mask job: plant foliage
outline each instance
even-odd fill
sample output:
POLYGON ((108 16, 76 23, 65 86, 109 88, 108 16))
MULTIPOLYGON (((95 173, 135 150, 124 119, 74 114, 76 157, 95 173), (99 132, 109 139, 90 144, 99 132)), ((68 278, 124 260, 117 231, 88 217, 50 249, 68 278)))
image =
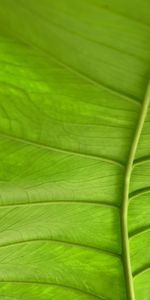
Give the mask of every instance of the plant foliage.
POLYGON ((0 7, 0 192, 0 300, 150 300, 150 133, 150 118, 149 101, 150 87, 146 90, 149 78, 150 47, 150 1, 90 0, 0 0, 0 7))

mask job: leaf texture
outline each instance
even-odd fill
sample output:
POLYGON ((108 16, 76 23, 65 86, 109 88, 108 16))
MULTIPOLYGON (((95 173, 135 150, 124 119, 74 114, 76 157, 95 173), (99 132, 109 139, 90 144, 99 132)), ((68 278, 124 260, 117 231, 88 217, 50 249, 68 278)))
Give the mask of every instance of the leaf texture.
POLYGON ((149 215, 150 211, 149 197, 150 189, 150 148, 149 137, 150 133, 149 86, 145 95, 149 72, 150 50, 150 24, 149 15, 150 3, 145 0, 141 2, 137 0, 122 2, 115 0, 111 1, 85 0, 46 0, 40 1, 30 0, 1 0, 0 17, 0 189, 0 299, 9 300, 150 300, 150 235, 149 231, 150 221, 149 215))

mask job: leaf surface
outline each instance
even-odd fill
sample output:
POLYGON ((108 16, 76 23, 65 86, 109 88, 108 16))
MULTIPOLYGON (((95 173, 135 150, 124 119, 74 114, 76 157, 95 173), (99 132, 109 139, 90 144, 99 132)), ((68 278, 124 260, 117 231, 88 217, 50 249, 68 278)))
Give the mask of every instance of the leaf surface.
POLYGON ((149 137, 150 133, 149 86, 145 93, 148 81, 150 54, 150 23, 149 16, 150 2, 137 0, 122 2, 117 0, 109 1, 87 0, 46 0, 40 1, 30 0, 1 0, 0 17, 0 157, 1 164, 0 173, 0 299, 9 300, 138 300, 150 300, 150 235, 149 231, 150 221, 149 187, 150 169, 150 148, 149 137))

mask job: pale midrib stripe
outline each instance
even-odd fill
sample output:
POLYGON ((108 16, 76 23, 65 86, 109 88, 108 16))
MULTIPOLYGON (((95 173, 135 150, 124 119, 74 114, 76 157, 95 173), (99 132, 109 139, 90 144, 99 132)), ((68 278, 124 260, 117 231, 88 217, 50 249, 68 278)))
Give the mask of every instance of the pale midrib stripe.
POLYGON ((139 121, 138 121, 133 140, 133 142, 130 149, 129 156, 126 168, 124 184, 124 188, 123 201, 121 211, 121 220, 122 242, 122 255, 124 268, 125 282, 126 282, 127 298, 129 300, 135 300, 135 294, 134 290, 133 277, 131 265, 130 254, 129 246, 128 227, 128 213, 129 193, 129 189, 134 160, 141 134, 147 114, 148 109, 150 101, 150 82, 149 82, 145 97, 141 108, 141 113, 139 117, 139 121))

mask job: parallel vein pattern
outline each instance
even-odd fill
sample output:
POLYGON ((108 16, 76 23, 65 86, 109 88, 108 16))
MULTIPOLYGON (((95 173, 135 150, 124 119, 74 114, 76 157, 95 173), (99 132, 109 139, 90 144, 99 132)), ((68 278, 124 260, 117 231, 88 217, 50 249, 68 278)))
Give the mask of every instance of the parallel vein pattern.
POLYGON ((150 145, 148 141, 150 114, 148 110, 148 96, 141 105, 146 85, 150 59, 150 30, 149 13, 150 5, 147 0, 137 0, 121 2, 117 0, 70 0, 20 0, 1 0, 0 19, 0 164, 0 298, 12 300, 138 300, 149 300, 149 251, 145 252, 145 248, 149 249, 150 234, 149 230, 150 222, 146 215, 150 210, 149 201, 150 145), (124 188, 124 200, 122 204, 122 192, 124 188))

